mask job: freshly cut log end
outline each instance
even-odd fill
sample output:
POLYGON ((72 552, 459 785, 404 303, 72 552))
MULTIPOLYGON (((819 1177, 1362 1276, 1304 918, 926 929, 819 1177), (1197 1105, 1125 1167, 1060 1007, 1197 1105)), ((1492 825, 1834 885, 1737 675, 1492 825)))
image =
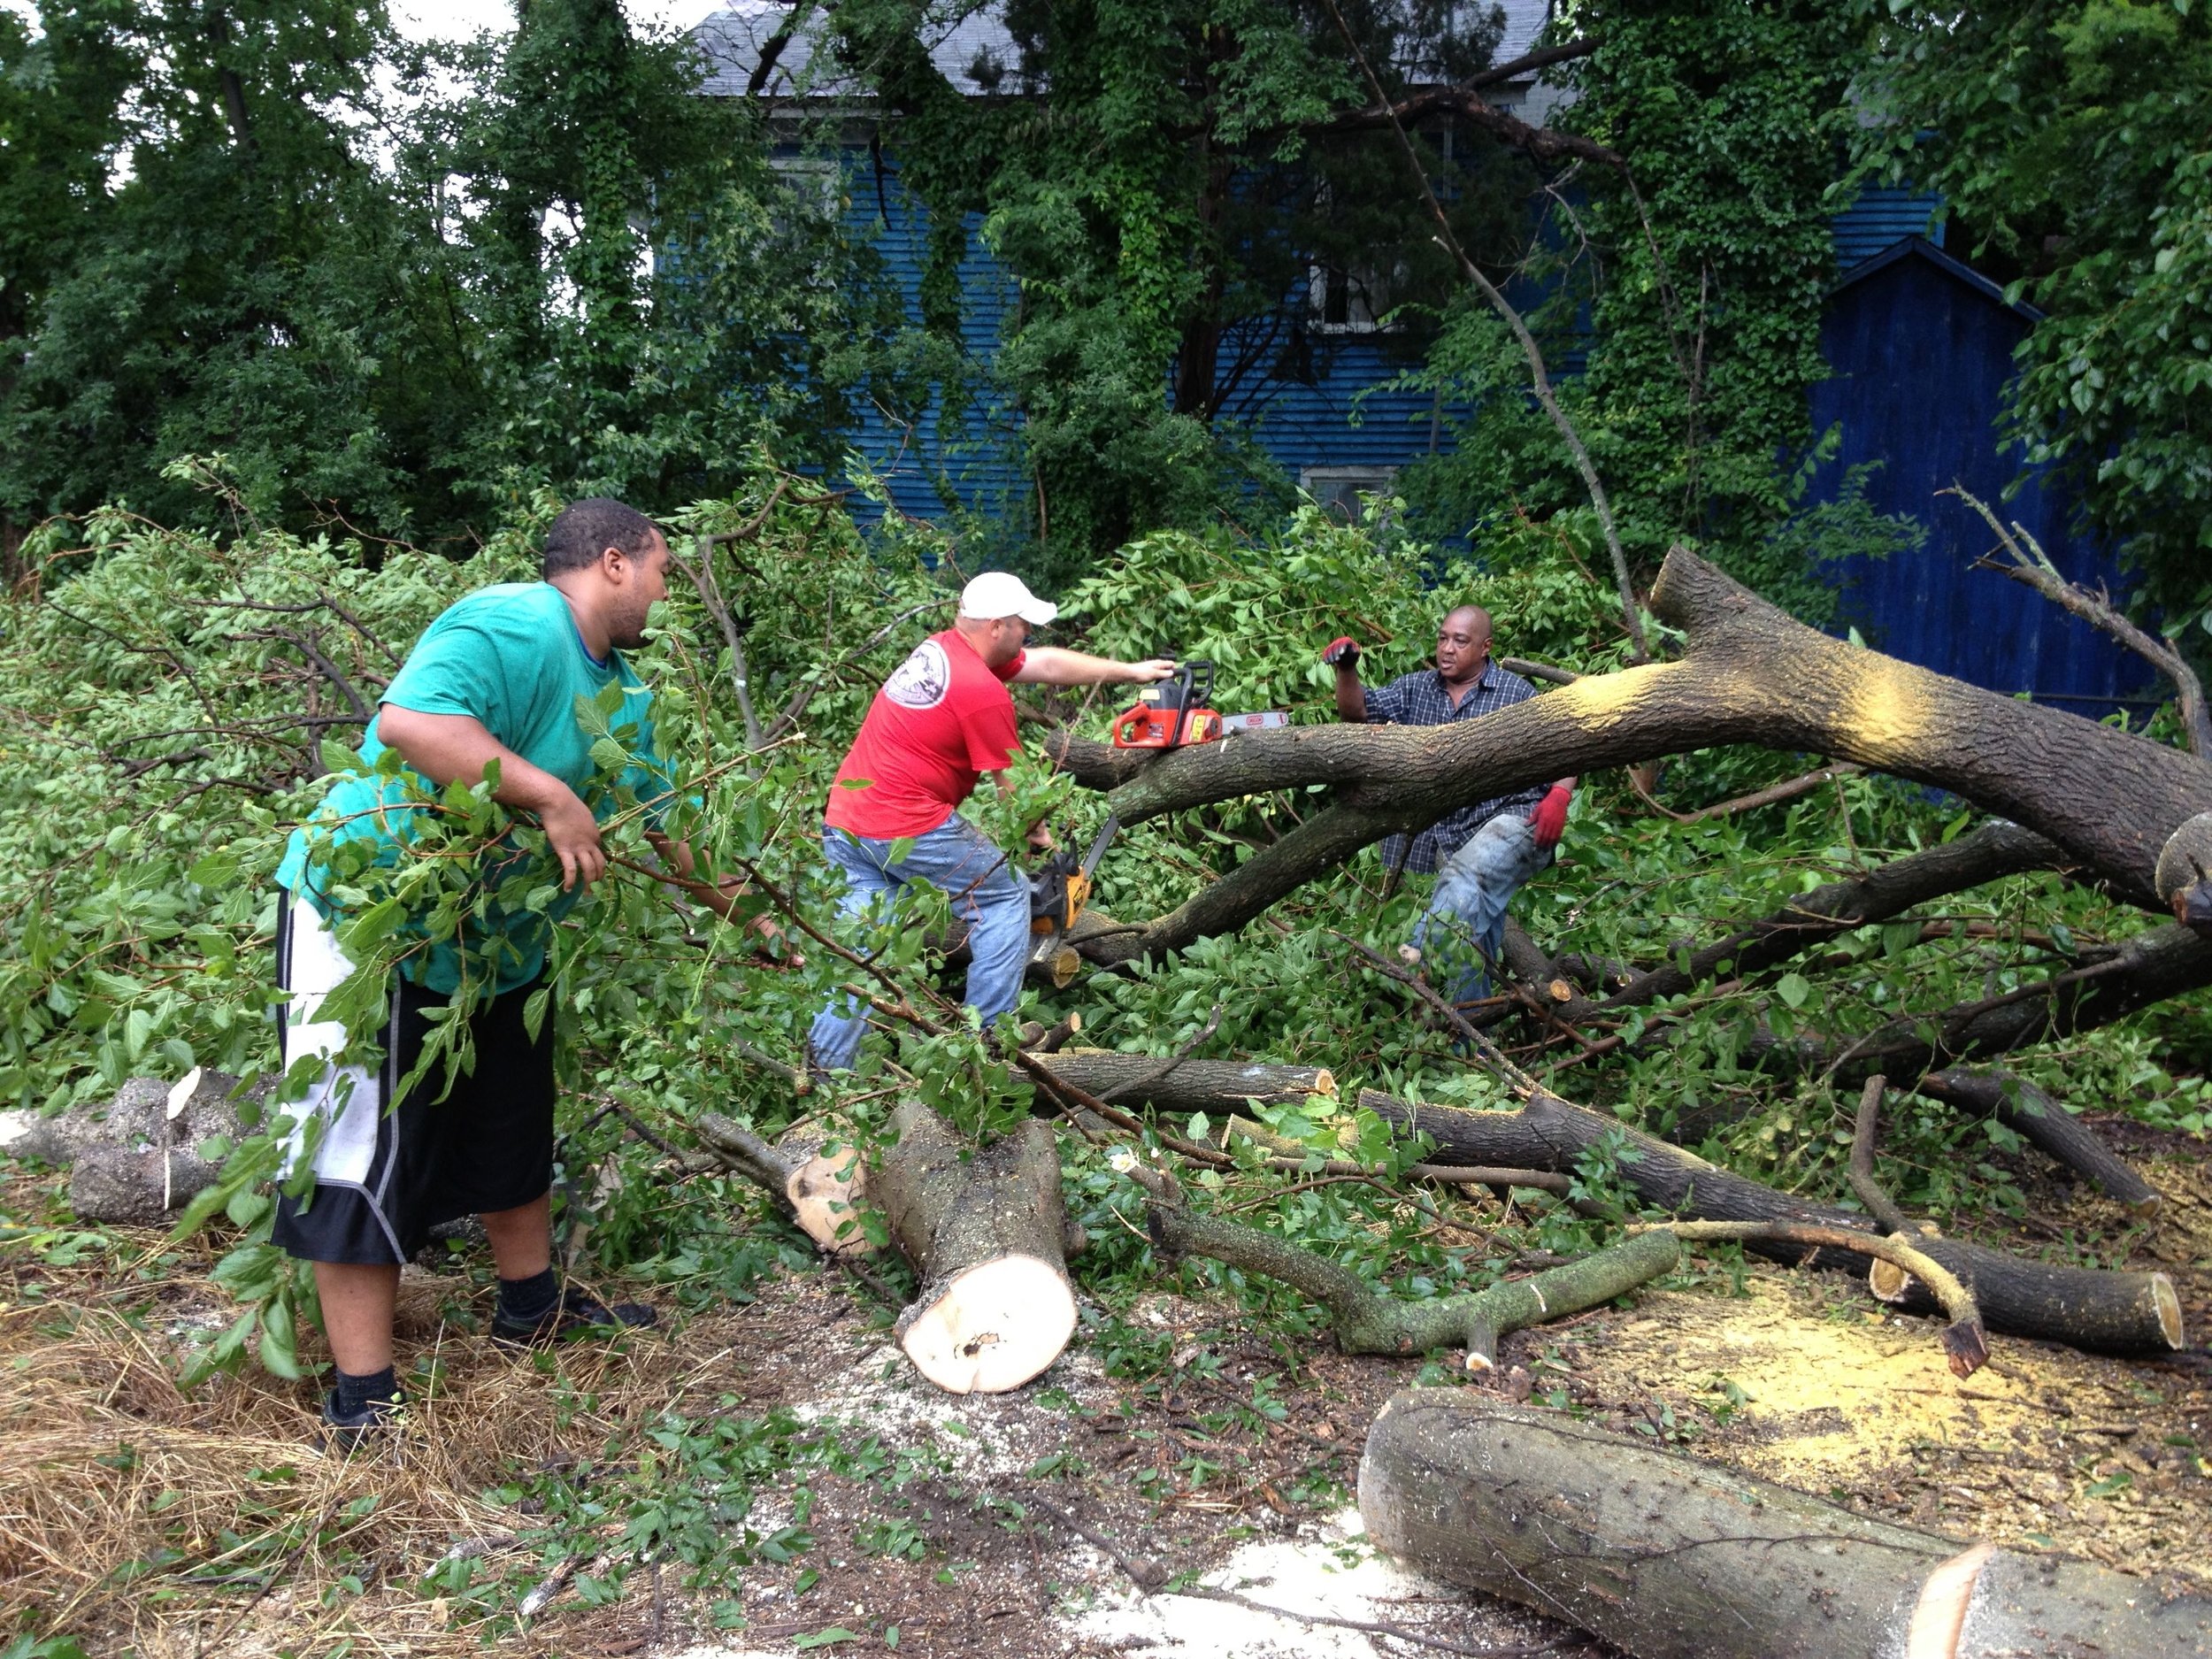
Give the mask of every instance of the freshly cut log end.
POLYGON ((864 1173, 856 1148, 849 1144, 833 1156, 814 1155, 795 1168, 785 1183, 785 1191, 796 1223, 826 1254, 855 1257, 873 1254, 877 1248, 859 1220, 859 1208, 864 1187, 864 1173))
POLYGON ((1044 1371, 1064 1349, 1077 1325, 1077 1307, 1064 1276, 1053 1263, 1032 1256, 1010 1256, 964 1270, 944 1284, 933 1302, 916 1304, 902 1325, 901 1347, 924 1377, 949 1394, 1002 1393, 1020 1387, 1044 1371))
POLYGON ((1085 966, 1084 959, 1074 948, 1058 940, 1050 940, 1040 944, 1031 955, 1027 972, 1031 979, 1048 980, 1054 989, 1064 989, 1074 981, 1085 966))
MULTIPOLYGON (((2047 1302, 2045 1329, 2020 1333, 2038 1336, 2065 1331, 2055 1339, 2101 1351, 2127 1353, 2164 1348, 2176 1351, 2185 1346, 2185 1319, 2173 1283, 2165 1272, 2110 1272, 2024 1263, 2024 1293, 2047 1302)), ((1877 1260, 1868 1272, 1869 1289, 1878 1300, 1892 1305, 1913 1304, 1924 1294, 1916 1279, 1891 1263, 1877 1260)), ((1928 1252, 1950 1265, 1946 1251, 1956 1247, 1952 1241, 1928 1240, 1928 1252)), ((1985 1262, 1976 1278, 1978 1292, 1999 1268, 1985 1262)))
POLYGON ((1069 1341, 1076 1323, 1075 1301, 1064 1268, 1070 1225, 1062 1198, 1057 1141, 1048 1125, 1035 1120, 980 1148, 966 1142, 937 1114, 911 1099, 900 1102, 890 1117, 895 1140, 870 1176, 871 1202, 882 1210, 893 1240, 922 1281, 914 1302, 897 1321, 896 1338, 923 1376, 953 1394, 1005 1392, 1026 1383, 1048 1367, 1069 1341))

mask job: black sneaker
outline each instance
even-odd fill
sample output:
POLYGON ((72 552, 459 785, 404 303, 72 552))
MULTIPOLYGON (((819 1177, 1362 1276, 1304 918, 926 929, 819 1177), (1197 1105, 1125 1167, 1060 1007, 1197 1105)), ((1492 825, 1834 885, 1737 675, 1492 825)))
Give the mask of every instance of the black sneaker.
POLYGON ((643 1303, 626 1302, 610 1306, 575 1286, 565 1286, 553 1307, 534 1322, 514 1318, 495 1310, 491 1327, 493 1340, 513 1347, 545 1347, 581 1336, 655 1325, 658 1318, 656 1310, 643 1303))
POLYGON ((357 1410, 349 1413, 342 1409, 338 1389, 334 1387, 326 1393, 322 1408, 325 1442, 331 1450, 348 1456, 378 1441, 404 1421, 405 1397, 396 1393, 388 1398, 367 1400, 357 1410))

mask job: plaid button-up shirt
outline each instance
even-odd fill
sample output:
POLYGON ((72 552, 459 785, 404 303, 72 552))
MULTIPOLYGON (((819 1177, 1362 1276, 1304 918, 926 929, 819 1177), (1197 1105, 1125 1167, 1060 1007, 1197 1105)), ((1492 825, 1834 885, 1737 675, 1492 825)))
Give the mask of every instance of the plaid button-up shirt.
MULTIPOLYGON (((1384 686, 1364 689, 1368 722, 1427 726, 1444 725, 1475 718, 1536 696, 1533 687, 1525 680, 1492 663, 1486 664, 1484 675, 1455 708, 1441 675, 1432 668, 1403 676, 1384 686)), ((1484 801, 1454 812, 1410 839, 1402 833, 1387 837, 1381 849, 1386 867, 1414 872, 1432 872, 1451 856, 1485 822, 1504 810, 1527 810, 1544 799, 1545 788, 1536 787, 1484 801)))

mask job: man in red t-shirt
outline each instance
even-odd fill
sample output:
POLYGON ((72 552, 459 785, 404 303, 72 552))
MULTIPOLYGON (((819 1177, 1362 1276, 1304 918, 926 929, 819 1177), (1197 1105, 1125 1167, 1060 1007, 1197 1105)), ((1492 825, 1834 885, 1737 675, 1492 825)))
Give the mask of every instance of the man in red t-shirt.
MULTIPOLYGON (((986 1026, 1018 1004, 1029 933, 1029 888, 1002 851, 957 813, 984 772, 1002 772, 1020 746, 1008 681, 1067 686, 1155 682, 1174 672, 1172 661, 1120 662, 1056 648, 1025 649, 1030 628, 1052 622, 1058 607, 1037 598, 1012 574, 993 572, 978 576, 964 588, 955 626, 925 640, 883 684, 835 778, 826 812, 825 850, 846 882, 841 908, 849 923, 857 924, 878 897, 918 879, 943 889, 970 928, 966 1000, 986 1026), (892 841, 910 838, 911 849, 895 865, 887 857, 892 841)), ((830 1070, 850 1067, 865 1028, 864 1011, 846 998, 825 1010, 813 1020, 809 1043, 814 1062, 830 1070)))

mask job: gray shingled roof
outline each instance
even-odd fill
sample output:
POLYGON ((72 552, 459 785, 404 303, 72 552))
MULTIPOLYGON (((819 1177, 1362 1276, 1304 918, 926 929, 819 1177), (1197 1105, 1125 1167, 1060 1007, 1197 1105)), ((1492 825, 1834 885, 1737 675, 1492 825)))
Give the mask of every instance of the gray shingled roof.
MULTIPOLYGON (((1001 88, 999 75, 1016 67, 1017 52, 995 5, 976 6, 973 0, 940 0, 929 8, 923 37, 937 66, 962 92, 980 96, 1001 88)), ((703 91, 722 96, 745 96, 764 48, 790 14, 788 0, 734 0, 702 20, 690 33, 711 66, 703 91)), ((849 97, 866 95, 848 78, 837 77, 826 64, 818 73, 813 59, 824 18, 818 7, 780 55, 763 91, 773 97, 849 97)), ((1552 0, 1502 0, 1508 23, 1496 56, 1501 63, 1525 53, 1549 17, 1552 0)))

